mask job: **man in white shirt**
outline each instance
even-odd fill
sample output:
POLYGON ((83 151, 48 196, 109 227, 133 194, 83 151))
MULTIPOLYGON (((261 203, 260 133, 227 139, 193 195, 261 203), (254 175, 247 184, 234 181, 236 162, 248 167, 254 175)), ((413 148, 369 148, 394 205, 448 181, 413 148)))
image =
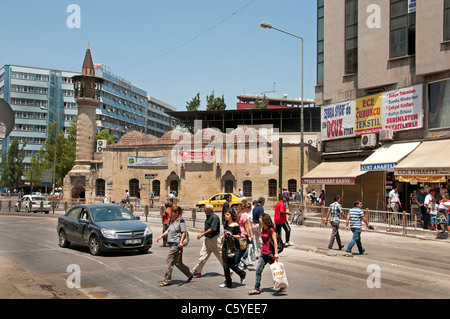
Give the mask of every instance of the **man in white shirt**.
POLYGON ((397 185, 390 191, 389 196, 389 206, 392 210, 394 212, 398 212, 401 206, 401 203, 399 197, 398 189, 398 185, 397 185))
POLYGON ((436 195, 436 191, 435 189, 431 189, 429 194, 425 197, 424 206, 426 207, 427 211, 430 216, 430 220, 432 227, 431 229, 434 230, 435 227, 437 227, 437 223, 436 219, 437 215, 437 207, 435 195, 436 195))

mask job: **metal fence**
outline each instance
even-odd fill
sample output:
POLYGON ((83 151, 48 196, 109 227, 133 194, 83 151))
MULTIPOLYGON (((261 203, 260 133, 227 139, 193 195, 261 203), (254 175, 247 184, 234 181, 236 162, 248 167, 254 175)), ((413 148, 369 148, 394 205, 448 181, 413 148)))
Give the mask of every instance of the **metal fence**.
MULTIPOLYGON (((400 212, 383 211, 371 210, 366 207, 365 216, 368 221, 368 223, 376 229, 385 230, 391 232, 397 232, 406 234, 411 230, 415 230, 419 227, 421 227, 420 222, 420 215, 408 213, 406 211, 400 212)), ((289 205, 290 212, 295 212, 300 208, 305 218, 312 218, 320 220, 320 225, 324 225, 329 208, 325 206, 311 205, 306 203, 302 204, 295 202, 289 205)), ((344 215, 348 216, 349 208, 343 208, 344 215)), ((342 223, 346 220, 341 219, 342 223)))

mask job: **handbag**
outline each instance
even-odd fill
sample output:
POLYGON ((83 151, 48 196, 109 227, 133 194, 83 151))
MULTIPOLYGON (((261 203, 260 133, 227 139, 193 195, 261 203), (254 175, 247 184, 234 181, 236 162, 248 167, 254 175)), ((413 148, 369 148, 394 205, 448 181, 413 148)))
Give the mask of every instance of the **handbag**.
MULTIPOLYGON (((183 247, 187 246, 189 242, 189 234, 186 228, 185 235, 183 242, 183 247)), ((178 227, 180 230, 181 232, 181 226, 180 228, 181 220, 180 218, 178 221, 178 227)))
POLYGON ((276 261, 270 265, 270 267, 272 274, 274 286, 275 289, 286 289, 289 285, 287 279, 286 273, 283 264, 277 261, 276 261))
POLYGON ((240 249, 243 251, 247 250, 247 238, 243 237, 242 236, 239 240, 240 249))
POLYGON ((235 258, 237 254, 237 249, 235 241, 233 237, 231 236, 227 236, 226 239, 227 248, 226 250, 228 259, 229 258, 235 258))

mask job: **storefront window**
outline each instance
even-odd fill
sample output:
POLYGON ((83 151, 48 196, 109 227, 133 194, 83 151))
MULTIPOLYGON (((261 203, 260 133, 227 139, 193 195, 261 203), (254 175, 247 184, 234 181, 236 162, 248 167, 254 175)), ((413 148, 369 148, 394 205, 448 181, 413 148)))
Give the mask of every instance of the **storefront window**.
POLYGON ((430 129, 439 128, 446 128, 450 127, 450 79, 448 80, 442 81, 429 84, 429 111, 428 126, 430 129))

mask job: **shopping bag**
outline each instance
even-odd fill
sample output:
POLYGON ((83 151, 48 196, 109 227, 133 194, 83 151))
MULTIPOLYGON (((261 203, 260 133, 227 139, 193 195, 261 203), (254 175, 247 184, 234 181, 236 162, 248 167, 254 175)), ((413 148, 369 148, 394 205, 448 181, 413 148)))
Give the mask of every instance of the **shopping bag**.
POLYGON ((276 261, 270 265, 270 268, 272 273, 274 285, 275 290, 276 289, 285 289, 289 286, 285 270, 283 264, 277 261, 276 261))

